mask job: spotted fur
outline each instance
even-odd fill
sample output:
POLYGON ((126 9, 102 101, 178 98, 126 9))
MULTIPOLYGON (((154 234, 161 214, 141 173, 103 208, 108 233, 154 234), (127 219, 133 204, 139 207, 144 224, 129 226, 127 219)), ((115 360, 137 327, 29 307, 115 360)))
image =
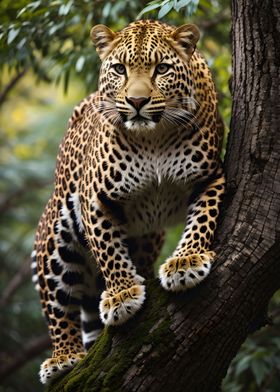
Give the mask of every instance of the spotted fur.
POLYGON ((178 291, 195 286, 208 275, 215 255, 211 247, 224 188, 224 177, 220 166, 221 124, 217 117, 216 95, 211 75, 204 59, 195 48, 199 35, 198 29, 191 24, 177 28, 153 21, 137 21, 116 34, 103 25, 94 26, 91 35, 102 61, 98 91, 87 98, 76 107, 70 120, 68 130, 60 146, 56 167, 55 188, 39 224, 34 247, 32 269, 53 344, 53 356, 42 364, 40 374, 43 384, 70 368, 83 357, 100 332, 102 325, 117 325, 123 323, 140 309, 145 298, 144 277, 152 277, 153 263, 162 248, 164 228, 184 220, 186 225, 179 244, 173 253, 159 269, 159 278, 165 290, 178 291))

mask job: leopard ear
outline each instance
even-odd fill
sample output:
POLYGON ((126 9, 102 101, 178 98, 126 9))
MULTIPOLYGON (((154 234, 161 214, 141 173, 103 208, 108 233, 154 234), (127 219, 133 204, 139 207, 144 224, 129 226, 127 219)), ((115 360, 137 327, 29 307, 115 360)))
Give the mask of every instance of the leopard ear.
POLYGON ((90 34, 93 42, 96 47, 97 52, 101 60, 103 60, 113 47, 113 42, 117 35, 117 33, 115 33, 106 26, 100 24, 93 27, 90 34))
POLYGON ((191 56, 195 50, 197 41, 199 40, 200 36, 199 30, 198 29, 195 25, 191 24, 186 24, 177 28, 172 34, 172 38, 180 45, 181 45, 188 56, 191 56))

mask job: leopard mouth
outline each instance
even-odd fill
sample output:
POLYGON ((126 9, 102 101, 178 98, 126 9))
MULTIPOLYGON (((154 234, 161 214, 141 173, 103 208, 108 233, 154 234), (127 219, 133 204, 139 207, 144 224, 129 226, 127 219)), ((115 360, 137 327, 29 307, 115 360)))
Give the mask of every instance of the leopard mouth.
POLYGON ((138 122, 142 123, 140 122, 146 121, 150 121, 148 118, 144 117, 139 114, 135 115, 132 119, 131 117, 130 121, 138 122))
POLYGON ((120 112, 121 117, 123 122, 125 126, 128 130, 143 130, 147 131, 155 129, 157 125, 160 121, 162 116, 161 113, 152 114, 148 117, 139 113, 135 114, 134 116, 130 118, 128 114, 120 112))
POLYGON ((154 130, 156 126, 156 124, 155 122, 143 117, 139 116, 135 116, 134 118, 125 122, 125 125, 128 130, 137 131, 147 131, 154 130))

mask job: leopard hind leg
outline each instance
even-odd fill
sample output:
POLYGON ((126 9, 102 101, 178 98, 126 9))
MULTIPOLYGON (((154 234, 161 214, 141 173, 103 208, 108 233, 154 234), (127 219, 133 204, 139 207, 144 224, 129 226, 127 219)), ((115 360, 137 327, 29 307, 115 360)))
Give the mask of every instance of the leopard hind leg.
POLYGON ((81 318, 82 338, 84 347, 87 352, 92 345, 93 345, 97 338, 103 330, 104 326, 100 319, 99 314, 99 303, 101 294, 105 288, 105 283, 101 272, 97 270, 96 264, 90 260, 86 269, 84 290, 81 307, 81 318))
POLYGON ((34 260, 36 257, 37 267, 37 278, 42 307, 46 318, 53 348, 52 357, 45 360, 42 364, 40 370, 40 379, 43 384, 48 383, 61 374, 69 370, 86 355, 82 340, 80 312, 84 288, 84 278, 85 260, 82 254, 75 248, 74 243, 69 241, 71 236, 70 231, 66 235, 64 230, 63 235, 55 229, 52 233, 52 225, 48 225, 44 221, 39 228, 36 236, 35 249, 33 253, 33 262, 32 266, 34 270, 34 260))

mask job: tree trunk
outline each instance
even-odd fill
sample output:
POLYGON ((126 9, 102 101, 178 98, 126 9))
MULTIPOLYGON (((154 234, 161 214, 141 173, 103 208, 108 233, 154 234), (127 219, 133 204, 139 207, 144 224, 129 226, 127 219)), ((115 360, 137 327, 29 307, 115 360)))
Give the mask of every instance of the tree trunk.
POLYGON ((216 241, 217 260, 208 279, 198 287, 182 294, 171 294, 164 291, 156 280, 148 282, 147 299, 143 310, 132 320, 122 327, 106 329, 87 357, 69 374, 50 387, 48 391, 99 391, 137 391, 208 392, 220 390, 221 382, 232 359, 249 333, 259 328, 266 323, 266 309, 271 296, 280 286, 280 265, 279 261, 280 243, 280 168, 279 164, 280 150, 279 114, 280 110, 280 93, 279 89, 280 71, 279 45, 280 41, 280 4, 278 0, 232 0, 233 79, 232 83, 233 107, 231 130, 225 162, 227 178, 227 195, 216 241))

